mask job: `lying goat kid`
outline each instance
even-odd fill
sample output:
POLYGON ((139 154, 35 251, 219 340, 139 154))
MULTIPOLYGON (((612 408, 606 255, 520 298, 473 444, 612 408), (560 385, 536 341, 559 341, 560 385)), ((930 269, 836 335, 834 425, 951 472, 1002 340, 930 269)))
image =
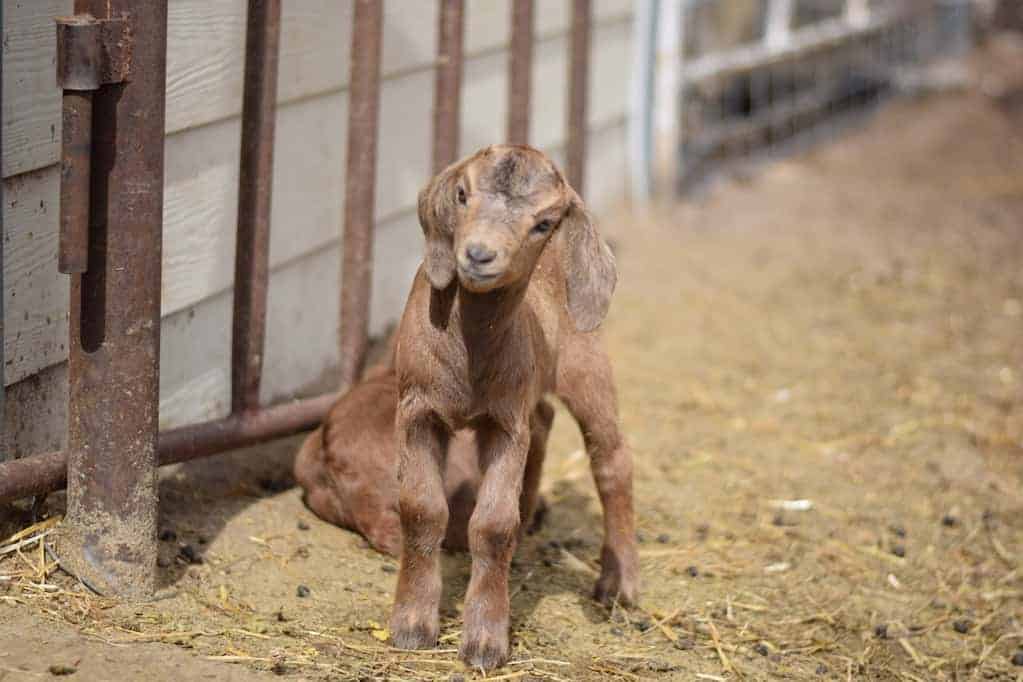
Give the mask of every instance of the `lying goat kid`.
MULTIPOLYGON (((321 427, 307 436, 295 458, 294 477, 303 490, 306 504, 321 519, 361 534, 376 550, 397 557, 401 548, 401 529, 398 508, 397 455, 394 437, 394 425, 397 400, 397 381, 392 367, 382 366, 369 370, 363 380, 341 396, 329 411, 321 427)), ((452 550, 468 550, 468 523, 474 508, 481 477, 478 450, 473 433, 462 430, 452 438, 445 467, 444 482, 450 517, 443 546, 452 550)), ((540 417, 533 426, 531 446, 542 454, 536 462, 537 470, 526 475, 532 486, 539 485, 539 471, 554 413, 549 404, 543 403, 538 408, 540 417)), ((531 523, 535 527, 541 520, 539 511, 531 523)))
POLYGON ((595 229, 579 197, 544 153, 525 146, 491 146, 445 169, 419 195, 419 217, 426 239, 424 262, 414 281, 398 331, 395 361, 399 394, 396 429, 399 458, 399 504, 404 546, 390 627, 394 644, 402 648, 434 647, 438 639, 441 590, 440 549, 450 516, 442 476, 451 434, 465 427, 475 430, 483 476, 467 534, 473 565, 465 603, 460 657, 472 667, 491 669, 507 662, 509 617, 508 574, 520 527, 535 505, 535 486, 523 484, 539 453, 530 447, 530 432, 545 394, 554 393, 564 402, 581 427, 604 512, 603 567, 594 592, 601 601, 633 602, 637 594, 637 558, 633 516, 631 455, 620 434, 610 365, 596 331, 607 311, 617 278, 613 256, 595 229))

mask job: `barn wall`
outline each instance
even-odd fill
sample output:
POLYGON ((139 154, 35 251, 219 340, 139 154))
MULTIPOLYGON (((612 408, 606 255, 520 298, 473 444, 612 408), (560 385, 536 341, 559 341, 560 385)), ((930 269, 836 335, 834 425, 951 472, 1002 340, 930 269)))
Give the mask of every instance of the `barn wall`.
MULTIPOLYGON (((167 427, 225 414, 229 404, 230 313, 237 189, 246 0, 170 0, 162 310, 161 426, 167 427)), ((337 364, 337 294, 340 271, 339 239, 343 202, 351 3, 334 0, 284 0, 272 224, 269 317, 263 399, 280 400, 321 378, 337 364)), ((54 79, 54 16, 70 13, 72 0, 4 0, 3 164, 5 236, 4 275, 6 380, 10 403, 42 402, 43 409, 8 409, 8 454, 21 454, 54 447, 55 433, 62 433, 66 386, 67 279, 56 271, 59 166, 59 96, 54 79)), ((388 0, 385 4, 384 54, 376 209, 378 217, 371 327, 378 334, 398 314, 419 256, 420 235, 414 212, 415 194, 428 176, 437 1, 388 0)), ((624 193, 624 128, 631 33, 631 3, 627 0, 596 1, 590 124, 591 145, 587 193, 596 209, 616 202, 624 193)), ((462 152, 502 139, 506 110, 508 0, 468 0, 462 152)), ((558 157, 563 151, 570 2, 566 0, 538 0, 532 135, 535 143, 558 157)))

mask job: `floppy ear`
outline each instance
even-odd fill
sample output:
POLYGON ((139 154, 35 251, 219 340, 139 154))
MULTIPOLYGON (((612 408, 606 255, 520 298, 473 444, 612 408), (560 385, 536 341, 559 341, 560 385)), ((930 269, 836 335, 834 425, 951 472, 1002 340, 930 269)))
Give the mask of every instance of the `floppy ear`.
POLYGON ((580 198, 573 192, 573 199, 560 227, 563 241, 561 252, 566 281, 567 308, 574 325, 579 331, 587 332, 596 329, 606 316, 617 280, 615 259, 608 246, 596 231, 591 216, 586 210, 580 198))
POLYGON ((453 218, 455 210, 454 181, 457 176, 457 167, 450 167, 434 177, 431 181, 418 195, 418 210, 419 220, 425 236, 424 269, 431 286, 436 289, 442 290, 448 287, 455 275, 455 262, 453 250, 453 235, 454 229, 453 218))

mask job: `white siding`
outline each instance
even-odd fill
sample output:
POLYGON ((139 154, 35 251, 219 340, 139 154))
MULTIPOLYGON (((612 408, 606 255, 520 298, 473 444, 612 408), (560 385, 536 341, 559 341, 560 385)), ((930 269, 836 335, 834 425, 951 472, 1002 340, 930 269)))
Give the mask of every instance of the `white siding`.
MULTIPOLYGON (((166 427, 225 413, 228 403, 231 288, 237 192, 245 0, 171 0, 169 18, 162 345, 161 421, 166 427)), ((337 363, 338 242, 343 197, 351 3, 334 0, 284 0, 274 187, 269 320, 263 396, 267 401, 289 395, 319 378, 337 363)), ((5 243, 6 383, 18 382, 66 359, 67 279, 56 272, 59 98, 54 81, 53 16, 70 12, 71 0, 5 0, 3 143, 5 243)), ((414 213, 415 195, 428 175, 437 1, 388 0, 386 7, 376 208, 378 219, 371 326, 377 333, 400 311, 411 275, 419 260, 420 234, 414 213)), ((597 1, 590 114, 592 137, 587 193, 598 208, 616 201, 623 194, 623 140, 631 32, 629 0, 597 1)), ((502 139, 506 114, 508 0, 471 0, 467 3, 462 152, 502 139)), ((532 132, 534 142, 558 156, 564 139, 568 0, 538 0, 532 132)))

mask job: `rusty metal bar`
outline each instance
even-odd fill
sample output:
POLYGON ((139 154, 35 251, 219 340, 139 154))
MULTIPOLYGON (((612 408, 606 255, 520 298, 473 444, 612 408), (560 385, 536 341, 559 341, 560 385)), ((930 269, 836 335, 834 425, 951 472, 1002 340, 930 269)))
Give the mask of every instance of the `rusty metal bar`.
POLYGON ((441 0, 438 27, 438 50, 435 85, 432 166, 434 174, 439 172, 456 160, 459 148, 460 101, 463 57, 464 21, 464 0, 441 0))
POLYGON ((343 245, 341 281, 340 342, 341 388, 352 385, 360 377, 368 346, 369 309, 372 279, 372 258, 379 102, 379 89, 383 18, 381 0, 355 0, 351 59, 343 245))
POLYGON ((584 190, 585 165, 586 157, 588 92, 591 32, 591 0, 573 0, 570 45, 566 164, 567 179, 572 187, 582 196, 584 190))
POLYGON ((65 90, 62 97, 62 161, 60 191, 60 223, 58 257, 58 271, 67 274, 86 272, 88 264, 88 235, 91 171, 93 91, 65 90))
POLYGON ((338 396, 332 393, 305 400, 297 401, 238 415, 232 415, 224 419, 174 429, 161 433, 159 437, 160 464, 165 465, 204 457, 228 450, 253 445, 275 438, 287 436, 318 426, 338 396))
POLYGON ((0 463, 0 505, 20 499, 48 493, 62 488, 66 486, 67 453, 61 451, 50 453, 33 455, 0 463))
MULTIPOLYGON (((7 443, 5 435, 5 378, 4 345, 5 341, 4 330, 4 295, 3 256, 4 230, 3 209, 6 205, 3 199, 3 185, 2 172, 0 172, 0 463, 7 458, 7 443)), ((3 59, 0 57, 0 112, 3 112, 3 59)), ((6 35, 4 21, 3 2, 0 2, 0 36, 6 35)), ((3 159, 3 135, 0 133, 0 159, 3 159)))
POLYGON ((277 86, 281 7, 280 0, 249 0, 248 10, 242 123, 232 336, 232 412, 236 414, 258 407, 264 350, 269 269, 269 248, 277 86))
MULTIPOLYGON (((309 399, 298 401, 205 423, 178 428, 160 434, 158 447, 159 461, 161 466, 209 456, 227 450, 253 445, 264 441, 297 433, 318 425, 336 399, 336 394, 328 394, 309 399)), ((0 463, 0 504, 35 495, 51 492, 64 486, 68 458, 66 452, 53 452, 0 463)))
POLYGON ((513 0, 512 5, 509 72, 507 142, 514 144, 527 144, 529 140, 533 48, 534 0, 513 0))
POLYGON ((71 276, 71 315, 69 353, 69 433, 67 514, 60 549, 69 568, 104 592, 139 599, 155 591, 157 498, 156 486, 160 324, 160 294, 164 151, 167 3, 132 0, 77 0, 75 10, 96 16, 126 18, 135 41, 127 83, 102 86, 93 96, 94 117, 87 272, 71 276))

